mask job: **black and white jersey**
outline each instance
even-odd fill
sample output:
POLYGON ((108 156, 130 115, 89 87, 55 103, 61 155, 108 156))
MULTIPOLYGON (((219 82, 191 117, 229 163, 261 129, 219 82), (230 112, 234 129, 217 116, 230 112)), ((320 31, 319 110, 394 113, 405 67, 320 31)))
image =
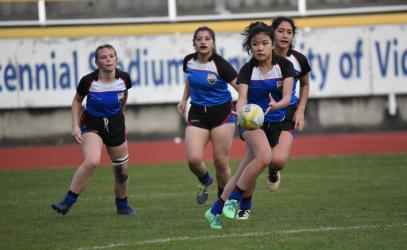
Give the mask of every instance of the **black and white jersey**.
MULTIPOLYGON (((263 110, 265 112, 270 101, 269 94, 270 92, 275 101, 279 102, 282 98, 283 81, 285 78, 294 77, 294 68, 292 63, 288 60, 282 57, 273 54, 272 59, 273 66, 268 72, 264 73, 260 71, 257 61, 253 58, 243 66, 239 73, 238 84, 248 84, 247 103, 253 103, 259 105, 263 110)), ((283 120, 285 116, 285 108, 267 113, 264 121, 269 123, 274 122, 279 122, 283 120)))

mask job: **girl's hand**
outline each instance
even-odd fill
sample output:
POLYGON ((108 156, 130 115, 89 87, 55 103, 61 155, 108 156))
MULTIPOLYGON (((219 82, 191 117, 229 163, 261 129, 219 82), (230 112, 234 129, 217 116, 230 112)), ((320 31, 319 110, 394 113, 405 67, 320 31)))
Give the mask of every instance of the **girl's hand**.
POLYGON ((236 125, 239 126, 240 126, 238 117, 239 113, 238 110, 239 110, 243 107, 237 107, 237 106, 231 110, 232 116, 233 114, 236 118, 236 125))
POLYGON ((80 126, 74 126, 72 130, 72 135, 78 143, 83 144, 83 137, 81 135, 81 131, 79 127, 80 126))
POLYGON ((233 116, 234 114, 237 118, 238 114, 238 110, 237 112, 238 108, 236 107, 232 107, 231 112, 233 116))
POLYGON ((269 97, 270 101, 268 105, 268 107, 265 112, 265 114, 266 114, 272 111, 274 106, 276 105, 276 102, 272 96, 270 92, 269 94, 269 97))
POLYGON ((182 115, 184 115, 186 107, 186 101, 180 101, 177 106, 178 112, 182 115))
POLYGON ((295 129, 300 132, 301 131, 303 130, 304 126, 304 113, 302 112, 297 110, 294 115, 293 118, 294 123, 295 125, 295 129))

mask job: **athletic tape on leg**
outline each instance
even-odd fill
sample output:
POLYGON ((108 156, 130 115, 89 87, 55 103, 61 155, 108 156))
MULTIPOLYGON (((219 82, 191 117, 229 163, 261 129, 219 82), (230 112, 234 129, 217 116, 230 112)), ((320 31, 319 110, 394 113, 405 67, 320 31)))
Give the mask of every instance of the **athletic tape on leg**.
POLYGON ((128 176, 126 172, 125 174, 123 170, 123 165, 128 162, 128 155, 126 155, 126 156, 112 160, 112 166, 114 169, 116 174, 117 180, 118 178, 119 183, 124 183, 128 180, 128 176))

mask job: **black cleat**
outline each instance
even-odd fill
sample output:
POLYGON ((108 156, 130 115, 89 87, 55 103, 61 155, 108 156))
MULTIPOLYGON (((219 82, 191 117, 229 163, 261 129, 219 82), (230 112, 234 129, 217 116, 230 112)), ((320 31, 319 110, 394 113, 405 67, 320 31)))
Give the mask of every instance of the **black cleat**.
POLYGON ((60 202, 57 202, 52 204, 51 206, 54 210, 63 215, 64 215, 68 212, 72 205, 72 204, 67 203, 64 201, 60 202))
POLYGON ((278 190, 280 183, 281 180, 280 171, 273 169, 269 168, 269 172, 267 178, 267 182, 269 191, 274 192, 278 190))
POLYGON ((127 207, 119 209, 118 207, 117 209, 117 213, 120 215, 137 216, 137 214, 133 211, 131 207, 127 206, 127 207))

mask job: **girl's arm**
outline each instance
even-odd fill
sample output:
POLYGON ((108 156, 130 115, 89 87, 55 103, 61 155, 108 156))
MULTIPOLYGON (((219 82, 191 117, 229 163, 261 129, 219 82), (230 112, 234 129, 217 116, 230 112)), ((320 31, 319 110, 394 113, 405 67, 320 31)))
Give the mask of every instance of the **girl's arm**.
POLYGON ((237 91, 239 91, 239 89, 237 88, 239 88, 237 84, 237 78, 233 79, 229 84, 237 91))
POLYGON ((307 73, 307 74, 300 78, 300 94, 296 112, 294 114, 293 119, 295 124, 295 128, 299 131, 301 131, 304 127, 304 114, 309 94, 309 73, 307 73))
POLYGON ((122 99, 121 103, 122 103, 121 111, 123 114, 126 106, 126 105, 128 97, 128 90, 125 90, 123 99, 122 99))
POLYGON ((79 95, 76 93, 73 99, 72 104, 71 110, 72 120, 72 136, 81 144, 83 143, 83 139, 81 135, 80 124, 80 117, 82 109, 82 104, 84 97, 79 95))
POLYGON ((277 102, 274 99, 270 92, 269 95, 270 101, 269 106, 266 111, 266 113, 284 108, 288 106, 291 99, 292 92, 293 86, 293 82, 294 78, 292 77, 288 77, 283 80, 283 95, 281 100, 277 102))
POLYGON ((187 79, 184 88, 183 96, 181 100, 178 104, 177 107, 178 111, 181 115, 185 115, 184 114, 186 107, 186 103, 190 95, 190 85, 188 80, 187 79))
POLYGON ((239 112, 242 107, 246 104, 247 104, 247 98, 248 88, 248 84, 239 84, 238 87, 238 99, 236 105, 236 111, 239 112))

